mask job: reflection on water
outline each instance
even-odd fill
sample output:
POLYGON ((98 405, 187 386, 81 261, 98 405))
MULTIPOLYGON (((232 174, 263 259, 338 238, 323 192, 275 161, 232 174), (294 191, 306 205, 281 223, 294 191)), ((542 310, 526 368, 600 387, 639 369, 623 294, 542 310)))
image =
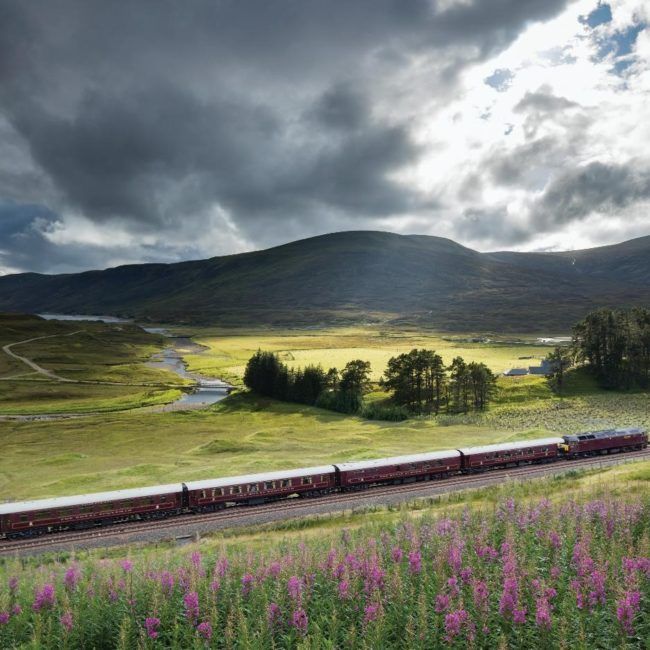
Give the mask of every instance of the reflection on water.
POLYGON ((132 322, 128 319, 120 318, 112 316, 102 315, 63 314, 50 313, 42 313, 36 315, 47 320, 76 321, 99 321, 107 323, 123 323, 132 322))
MULTIPOLYGON (((196 381, 200 386, 189 393, 185 393, 173 404, 202 404, 207 405, 222 401, 229 393, 232 386, 216 378, 207 378, 188 372, 184 363, 176 347, 168 347, 153 357, 152 361, 146 363, 149 367, 171 371, 186 379, 196 381)), ((175 339, 174 344, 184 349, 188 347, 188 343, 196 345, 188 339, 175 339)))

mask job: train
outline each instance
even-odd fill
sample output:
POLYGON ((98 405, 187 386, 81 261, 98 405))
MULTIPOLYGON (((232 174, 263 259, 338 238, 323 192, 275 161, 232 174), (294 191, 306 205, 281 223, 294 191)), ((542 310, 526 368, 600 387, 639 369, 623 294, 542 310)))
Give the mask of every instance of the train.
POLYGON ((0 538, 11 540, 58 532, 107 526, 132 521, 159 519, 186 514, 212 512, 239 505, 256 505, 289 498, 318 496, 338 492, 348 492, 367 489, 375 486, 431 480, 528 464, 547 463, 596 455, 641 450, 648 447, 648 432, 640 427, 594 431, 578 434, 392 457, 253 474, 73 496, 0 504, 0 538))

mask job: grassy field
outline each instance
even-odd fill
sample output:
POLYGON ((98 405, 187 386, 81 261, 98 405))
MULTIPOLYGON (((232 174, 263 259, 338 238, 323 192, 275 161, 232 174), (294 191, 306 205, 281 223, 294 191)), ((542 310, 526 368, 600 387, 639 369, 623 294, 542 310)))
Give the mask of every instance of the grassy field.
POLYGON ((84 384, 58 381, 37 373, 20 361, 0 351, 0 414, 21 414, 78 413, 94 411, 113 411, 168 402, 180 395, 180 391, 163 386, 158 387, 138 386, 136 384, 185 384, 176 374, 146 367, 145 363, 164 346, 164 339, 129 324, 107 324, 96 322, 66 322, 46 321, 32 316, 0 316, 0 346, 33 338, 48 337, 11 347, 13 351, 64 378, 82 382, 115 382, 134 385, 119 386, 84 384))
POLYGON ((272 401, 240 392, 204 411, 163 413, 119 413, 56 421, 4 422, 0 435, 3 451, 0 461, 0 498, 11 499, 65 494, 264 471, 353 459, 362 459, 534 437, 587 429, 597 411, 601 424, 642 424, 645 396, 629 395, 598 403, 599 395, 563 401, 567 408, 556 408, 557 399, 540 399, 534 407, 523 405, 513 414, 513 407, 499 407, 471 421, 467 418, 418 418, 399 423, 368 421, 310 407, 272 401))
MULTIPOLYGON (((25 378, 0 382, 0 413, 107 412, 68 420, 8 421, 0 423, 0 499, 28 498, 135 486, 401 454, 624 425, 650 425, 648 393, 607 393, 598 390, 585 374, 574 374, 563 400, 553 395, 542 377, 499 378, 499 397, 488 412, 463 416, 420 417, 399 423, 368 421, 310 407, 258 398, 242 392, 204 411, 159 413, 120 410, 173 399, 176 393, 165 389, 75 384, 25 378)), ((435 347, 449 360, 458 353, 469 359, 483 359, 494 368, 537 363, 520 357, 541 357, 549 349, 525 340, 472 344, 469 337, 446 337, 424 333, 347 330, 286 332, 194 331, 197 341, 209 347, 205 353, 191 355, 192 369, 211 375, 236 377, 249 353, 259 347, 276 350, 296 362, 321 362, 326 366, 373 351, 380 355, 388 355, 417 346, 435 347)), ((118 330, 92 323, 86 338, 66 337, 27 344, 21 352, 63 375, 90 378, 125 377, 132 380, 175 379, 175 375, 147 368, 142 364, 162 341, 122 324, 118 330)), ((34 335, 53 327, 64 333, 81 324, 38 323, 34 335)), ((0 332, 0 342, 27 338, 23 323, 20 330, 0 332)), ((367 397, 381 400, 386 396, 378 392, 367 397)))
POLYGON ((416 347, 436 350, 448 364, 456 356, 461 356, 468 361, 485 362, 494 372, 502 372, 510 367, 536 365, 549 351, 550 347, 536 344, 536 336, 487 336, 488 342, 471 342, 479 336, 444 335, 420 330, 405 331, 368 328, 350 328, 302 330, 225 330, 194 329, 195 340, 209 348, 204 353, 186 357, 191 369, 208 375, 219 376, 237 383, 241 382, 246 362, 258 348, 278 353, 281 359, 290 366, 304 366, 310 364, 320 364, 326 368, 334 366, 340 369, 353 358, 371 361, 373 381, 380 379, 389 358, 416 347))

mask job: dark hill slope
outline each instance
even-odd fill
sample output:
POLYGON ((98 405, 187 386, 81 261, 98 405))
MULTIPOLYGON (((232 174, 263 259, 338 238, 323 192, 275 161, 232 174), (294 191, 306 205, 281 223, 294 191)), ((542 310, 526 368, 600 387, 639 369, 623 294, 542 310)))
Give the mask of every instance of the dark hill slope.
POLYGON ((547 272, 551 270, 569 277, 587 276, 604 280, 649 287, 650 283, 650 235, 618 244, 589 249, 563 252, 539 253, 498 252, 490 254, 493 259, 518 266, 547 272))
POLYGON ((131 316, 144 320, 190 323, 251 324, 302 324, 364 320, 406 320, 436 327, 460 330, 504 329, 525 331, 565 328, 592 308, 603 305, 649 304, 650 291, 646 277, 650 277, 650 238, 578 253, 542 254, 502 253, 482 254, 445 239, 425 236, 402 236, 389 233, 360 231, 339 233, 311 238, 262 251, 175 264, 129 265, 106 270, 55 276, 24 274, 0 277, 0 311, 99 313, 131 316), (580 273, 576 272, 571 256, 580 255, 580 273), (626 280, 632 263, 636 287, 626 280))

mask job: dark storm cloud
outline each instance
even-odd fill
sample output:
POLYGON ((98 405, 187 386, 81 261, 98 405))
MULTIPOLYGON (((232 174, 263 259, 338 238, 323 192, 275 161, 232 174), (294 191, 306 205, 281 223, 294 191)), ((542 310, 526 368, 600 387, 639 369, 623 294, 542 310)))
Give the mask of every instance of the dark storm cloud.
POLYGON ((595 212, 615 213, 637 202, 650 199, 650 169, 632 161, 624 164, 610 164, 599 162, 593 162, 558 176, 548 185, 540 199, 535 203, 532 215, 535 226, 540 230, 549 230, 555 226, 582 219, 595 212))
MULTIPOLYGON (((160 233, 180 222, 194 222, 199 239, 202 215, 214 205, 224 209, 245 238, 259 246, 284 240, 286 234, 307 235, 363 220, 430 211, 435 204, 394 177, 423 153, 411 136, 412 115, 393 107, 393 93, 405 93, 398 81, 407 75, 415 59, 430 66, 429 87, 410 89, 416 99, 430 99, 452 87, 457 73, 470 63, 481 61, 508 45, 529 22, 554 16, 568 0, 486 0, 456 3, 441 11, 434 0, 281 0, 277 2, 139 0, 128 3, 0 0, 0 110, 21 139, 35 167, 29 172, 51 189, 42 198, 57 214, 72 211, 99 224, 118 223, 136 233, 160 233)), ((38 202, 38 198, 13 188, 5 194, 18 202, 38 202)), ((9 265, 32 267, 23 256, 9 265)), ((4 187, 12 175, 4 169, 4 187)))

